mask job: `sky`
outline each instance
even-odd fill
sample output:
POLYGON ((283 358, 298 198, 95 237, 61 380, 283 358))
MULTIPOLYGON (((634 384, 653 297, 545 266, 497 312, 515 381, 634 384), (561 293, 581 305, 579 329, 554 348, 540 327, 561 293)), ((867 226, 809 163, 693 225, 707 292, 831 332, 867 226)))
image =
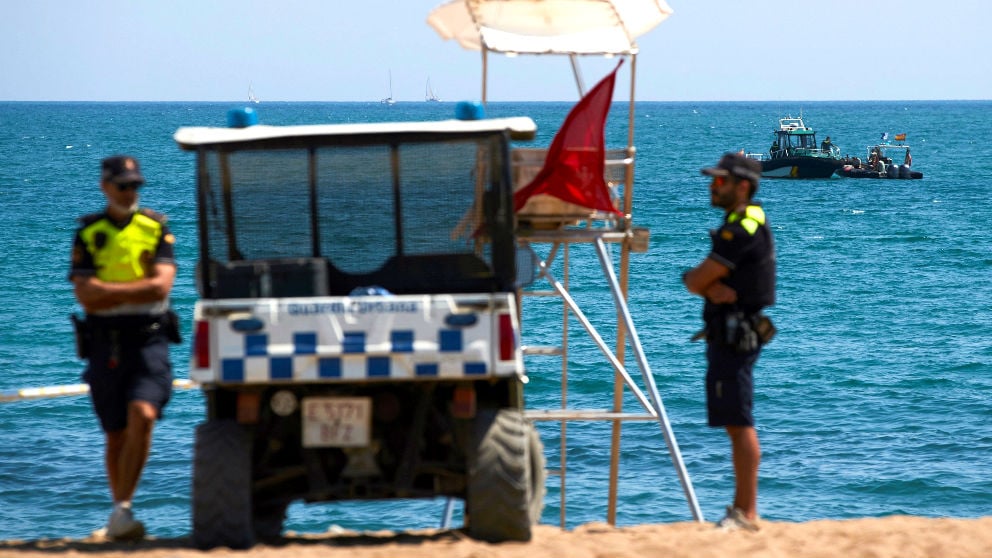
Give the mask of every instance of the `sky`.
MULTIPOLYGON (((237 101, 246 99, 249 85, 261 101, 376 101, 391 94, 398 101, 423 101, 428 78, 435 93, 445 101, 481 99, 481 55, 440 38, 425 20, 441 0, 30 0, 4 0, 0 25, 0 101, 237 101)), ((986 29, 992 18, 992 3, 987 0, 819 0, 669 0, 675 14, 638 40, 636 99, 648 101, 992 100, 992 34, 986 29)), ((579 97, 567 57, 494 55, 489 58, 489 101, 573 101, 579 97)), ((580 63, 587 88, 610 70, 617 61, 583 56, 580 63)), ((629 98, 629 66, 625 64, 614 92, 617 99, 629 98)))

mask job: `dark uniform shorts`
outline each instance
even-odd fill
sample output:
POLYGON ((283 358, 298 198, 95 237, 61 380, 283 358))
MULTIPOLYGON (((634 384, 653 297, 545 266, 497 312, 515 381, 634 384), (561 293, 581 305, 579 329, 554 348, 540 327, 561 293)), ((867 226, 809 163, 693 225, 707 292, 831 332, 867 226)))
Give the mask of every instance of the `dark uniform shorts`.
POLYGON ((713 427, 730 426, 755 426, 752 412, 753 404, 753 368, 760 353, 760 349, 747 353, 740 353, 720 343, 708 342, 706 355, 708 363, 706 382, 708 424, 713 427))
POLYGON ((148 402, 155 406, 160 417, 171 396, 172 377, 167 336, 162 331, 148 329, 151 322, 116 328, 96 324, 92 325, 89 353, 89 364, 82 378, 89 384, 91 400, 104 432, 113 432, 122 430, 126 427, 129 402, 137 400, 148 402))

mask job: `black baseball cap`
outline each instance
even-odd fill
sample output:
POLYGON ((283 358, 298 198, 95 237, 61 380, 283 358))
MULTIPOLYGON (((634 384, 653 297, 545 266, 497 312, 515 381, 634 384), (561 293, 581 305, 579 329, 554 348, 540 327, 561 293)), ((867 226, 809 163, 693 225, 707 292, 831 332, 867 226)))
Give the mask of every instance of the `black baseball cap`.
POLYGON ((731 176, 745 178, 749 180, 753 186, 757 187, 761 174, 761 165, 759 161, 746 157, 739 153, 725 153, 721 158, 715 167, 701 169, 702 175, 715 176, 731 176))
POLYGON ((144 184, 145 180, 140 170, 140 166, 137 160, 133 157, 125 155, 115 155, 102 160, 102 169, 101 180, 118 184, 135 183, 144 184))

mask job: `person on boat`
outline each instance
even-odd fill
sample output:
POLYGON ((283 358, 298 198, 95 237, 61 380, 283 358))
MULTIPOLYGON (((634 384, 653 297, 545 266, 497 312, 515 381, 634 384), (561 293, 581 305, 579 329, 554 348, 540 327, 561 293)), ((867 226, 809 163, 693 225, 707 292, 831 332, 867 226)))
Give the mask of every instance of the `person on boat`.
POLYGON ((826 136, 826 137, 821 144, 820 148, 823 153, 829 154, 831 150, 832 144, 830 136, 826 136))
POLYGON ((912 164, 912 158, 910 152, 910 151, 907 147, 904 161, 904 165, 909 168, 912 164))
POLYGON ((108 203, 104 211, 82 217, 74 238, 69 279, 73 284, 75 297, 85 312, 85 322, 75 318, 78 356, 89 361, 82 378, 89 384, 92 404, 105 436, 105 466, 113 501, 113 508, 103 535, 116 540, 141 539, 144 535, 144 525, 133 517, 131 502, 149 454, 153 427, 171 397, 172 375, 168 342, 178 342, 178 320, 169 307, 169 297, 176 273, 173 237, 162 215, 138 207, 138 190, 145 182, 137 159, 119 154, 102 160, 101 189, 108 203))
POLYGON ((704 298, 703 315, 707 345, 706 397, 709 427, 724 427, 730 439, 735 480, 735 497, 724 518, 716 524, 720 528, 758 530, 757 494, 760 448, 753 415, 753 369, 764 343, 770 340, 775 328, 761 310, 775 303, 776 261, 773 237, 763 208, 752 199, 760 181, 761 163, 729 153, 722 157, 715 167, 702 169, 703 174, 712 177, 709 187, 712 205, 725 210, 721 227, 711 233, 712 249, 703 261, 682 275, 688 291, 704 298))
POLYGON ((777 153, 780 149, 780 145, 777 139, 776 139, 771 146, 769 152, 772 158, 777 157, 777 153))
POLYGON ((874 148, 870 153, 868 162, 869 168, 873 171, 878 171, 879 163, 879 152, 877 148, 874 148))

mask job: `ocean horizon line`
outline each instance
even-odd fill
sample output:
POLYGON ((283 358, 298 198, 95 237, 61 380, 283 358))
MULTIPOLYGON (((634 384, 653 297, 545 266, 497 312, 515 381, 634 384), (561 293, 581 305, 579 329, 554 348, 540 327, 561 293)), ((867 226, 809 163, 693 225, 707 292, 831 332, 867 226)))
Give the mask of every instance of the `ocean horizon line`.
MULTIPOLYGON (((992 102, 992 98, 987 99, 863 99, 806 100, 796 99, 770 100, 664 100, 636 99, 635 103, 678 104, 751 104, 758 103, 767 104, 800 103, 834 104, 841 103, 981 103, 992 102)), ((6 104, 172 104, 183 103, 206 104, 244 104, 251 105, 250 101, 235 100, 27 100, 7 99, 0 102, 6 104)), ((382 104, 380 100, 369 99, 367 100, 267 100, 257 104, 262 105, 285 104, 346 104, 375 105, 382 104)), ((565 99, 563 100, 490 100, 486 103, 529 104, 546 104, 575 103, 578 99, 565 99)), ((428 106, 442 104, 449 105, 464 101, 478 101, 478 99, 466 98, 467 99, 436 101, 431 102, 420 100, 395 100, 396 104, 412 105, 421 104, 428 106)), ((613 103, 628 103, 626 98, 616 98, 613 103)))

